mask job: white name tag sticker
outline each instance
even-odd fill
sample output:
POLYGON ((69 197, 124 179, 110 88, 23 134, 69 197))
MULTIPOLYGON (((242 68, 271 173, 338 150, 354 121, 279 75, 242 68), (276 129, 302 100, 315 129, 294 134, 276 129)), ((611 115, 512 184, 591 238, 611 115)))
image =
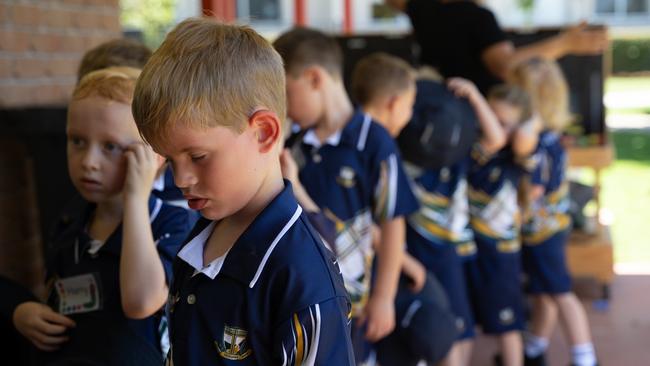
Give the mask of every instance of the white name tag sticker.
POLYGON ((96 277, 92 274, 85 274, 83 275, 69 277, 57 280, 55 286, 59 299, 59 313, 66 315, 71 314, 90 312, 101 309, 100 291, 96 277))

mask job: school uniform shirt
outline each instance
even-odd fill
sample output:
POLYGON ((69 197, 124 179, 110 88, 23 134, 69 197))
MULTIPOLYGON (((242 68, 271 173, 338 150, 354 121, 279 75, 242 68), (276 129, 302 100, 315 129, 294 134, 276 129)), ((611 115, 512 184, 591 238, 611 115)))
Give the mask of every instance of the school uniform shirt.
POLYGON ((559 232, 566 230, 572 224, 568 212, 570 207, 569 194, 569 186, 565 176, 567 161, 566 153, 561 143, 560 135, 552 131, 544 131, 540 136, 538 147, 535 154, 537 158, 535 168, 530 177, 531 185, 541 185, 544 189, 544 195, 531 204, 531 216, 522 229, 524 241, 531 244, 540 243, 550 238, 559 232))
MULTIPOLYGON (((69 341, 63 344, 60 351, 42 354, 46 360, 62 364, 84 361, 99 365, 148 365, 162 362, 159 327, 161 319, 160 313, 141 320, 127 319, 123 312, 121 303, 119 270, 122 242, 122 225, 118 226, 103 245, 89 236, 86 231, 96 206, 78 197, 66 211, 54 230, 47 262, 48 304, 56 311, 72 318, 76 323, 76 327, 68 329, 69 341)), ((184 209, 167 205, 152 195, 148 202, 151 224, 150 228, 169 284, 171 277, 172 261, 190 229, 188 212, 184 209)))
POLYGON ((179 253, 174 264, 175 280, 171 290, 167 310, 169 314, 171 347, 168 357, 168 365, 354 365, 350 337, 350 304, 334 256, 322 243, 295 199, 290 184, 285 182, 286 186, 253 221, 227 253, 208 264, 203 264, 203 249, 217 222, 200 219, 189 240, 179 253))
POLYGON ((371 228, 373 221, 380 222, 407 215, 417 210, 419 206, 404 172, 400 156, 394 140, 384 128, 375 122, 366 114, 356 111, 344 128, 332 135, 322 143, 312 130, 307 130, 293 146, 292 151, 300 170, 299 177, 301 182, 310 196, 319 207, 336 225, 336 238, 332 249, 337 256, 347 290, 352 300, 354 317, 364 307, 369 290, 370 272, 373 252, 371 246, 372 242, 371 228))
POLYGON ((464 256, 475 254, 476 249, 473 243, 473 236, 469 224, 469 214, 467 173, 469 169, 470 161, 468 157, 450 166, 437 169, 425 169, 406 163, 405 170, 414 183, 414 191, 421 205, 419 210, 408 217, 409 227, 413 229, 422 237, 432 243, 454 245, 459 255, 464 256))
POLYGON ((519 232, 521 225, 520 211, 518 204, 518 187, 520 179, 524 173, 529 170, 534 162, 535 157, 531 156, 524 159, 516 159, 509 146, 490 156, 484 153, 478 144, 472 151, 472 166, 469 173, 469 187, 468 191, 470 210, 470 224, 474 232, 485 237, 496 239, 500 241, 499 251, 506 252, 519 251, 519 232))

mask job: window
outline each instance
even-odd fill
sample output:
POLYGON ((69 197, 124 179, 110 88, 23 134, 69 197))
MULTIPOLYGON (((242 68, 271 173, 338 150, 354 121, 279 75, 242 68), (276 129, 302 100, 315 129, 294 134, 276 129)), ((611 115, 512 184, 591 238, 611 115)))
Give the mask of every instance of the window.
POLYGON ((249 19, 254 22, 260 21, 263 22, 276 22, 281 21, 282 14, 281 9, 281 0, 237 0, 237 18, 242 19, 249 19))

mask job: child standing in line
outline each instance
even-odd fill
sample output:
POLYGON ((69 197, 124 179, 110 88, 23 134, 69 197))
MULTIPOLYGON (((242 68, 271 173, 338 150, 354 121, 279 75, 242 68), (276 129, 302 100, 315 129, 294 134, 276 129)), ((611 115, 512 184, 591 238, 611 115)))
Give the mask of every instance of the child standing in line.
POLYGON ((523 265, 528 281, 527 292, 532 295, 533 305, 531 328, 526 334, 525 354, 528 365, 543 365, 545 352, 554 327, 557 321, 558 310, 572 348, 572 364, 579 366, 592 366, 597 364, 595 352, 585 311, 581 303, 571 291, 571 280, 566 263, 565 248, 570 228, 568 185, 566 178, 566 153, 561 141, 561 132, 570 120, 568 88, 564 77, 557 63, 547 60, 535 59, 518 65, 512 74, 512 81, 526 90, 532 97, 534 106, 543 121, 543 127, 536 153, 537 166, 530 178, 531 187, 529 196, 531 216, 523 228, 523 265))
POLYGON ((136 88, 133 106, 134 117, 143 136, 171 163, 175 182, 182 191, 191 208, 200 211, 202 216, 174 261, 174 278, 168 302, 171 347, 167 363, 178 365, 354 365, 349 321, 350 305, 335 258, 324 246, 296 200, 290 183, 282 179, 280 162, 286 106, 285 78, 281 58, 264 38, 248 27, 222 24, 206 17, 184 20, 172 30, 144 68, 136 88))
POLYGON ((520 179, 530 166, 530 159, 537 143, 539 120, 532 116, 530 101, 525 91, 512 86, 502 85, 491 89, 487 100, 499 121, 508 139, 506 147, 490 155, 478 150, 474 151, 469 176, 470 223, 477 248, 477 257, 466 264, 470 290, 477 320, 484 333, 498 337, 502 364, 509 366, 519 366, 523 364, 523 347, 520 333, 524 326, 523 309, 523 299, 520 280, 520 211, 518 205, 518 188, 520 179))
POLYGON ((348 292, 353 300, 353 324, 352 336, 356 359, 359 364, 371 360, 372 353, 370 344, 384 337, 393 330, 395 323, 395 311, 394 304, 400 270, 403 261, 405 230, 404 216, 418 209, 418 202, 411 192, 408 180, 402 168, 396 144, 388 132, 367 114, 354 108, 344 88, 342 77, 342 53, 335 40, 316 30, 297 28, 281 35, 273 44, 284 59, 287 82, 288 114, 303 131, 293 150, 300 170, 299 175, 306 196, 313 200, 315 206, 336 223, 336 236, 333 247, 338 259, 348 292), (380 227, 380 242, 376 249, 376 268, 371 292, 370 280, 373 258, 372 229, 374 222, 380 227))

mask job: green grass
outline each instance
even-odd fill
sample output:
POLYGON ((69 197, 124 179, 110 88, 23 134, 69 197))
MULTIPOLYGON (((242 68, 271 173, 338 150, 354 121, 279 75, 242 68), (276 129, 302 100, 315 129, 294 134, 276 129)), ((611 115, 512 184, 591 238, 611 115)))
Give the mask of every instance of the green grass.
POLYGON ((633 91, 646 91, 650 92, 650 76, 646 76, 642 77, 610 77, 606 79, 605 86, 605 91, 608 92, 633 91))
POLYGON ((611 132, 611 139, 615 146, 616 152, 616 162, 602 173, 602 206, 611 212, 614 218, 611 230, 614 243, 615 257, 616 262, 650 262, 650 133, 644 132, 611 132))

